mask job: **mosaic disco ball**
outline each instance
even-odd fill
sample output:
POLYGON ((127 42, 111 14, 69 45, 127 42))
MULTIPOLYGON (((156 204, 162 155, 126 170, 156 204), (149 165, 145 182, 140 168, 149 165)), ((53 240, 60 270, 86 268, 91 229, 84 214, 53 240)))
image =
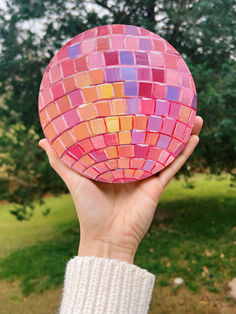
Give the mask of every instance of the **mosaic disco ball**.
POLYGON ((139 27, 128 25, 107 25, 88 30, 75 37, 64 45, 51 60, 45 72, 41 83, 39 95, 39 114, 41 123, 45 136, 62 161, 78 173, 98 181, 113 183, 122 183, 141 180, 158 172, 171 163, 180 153, 188 140, 192 130, 196 114, 197 101, 195 85, 190 72, 185 62, 178 52, 163 38, 149 31, 139 27))

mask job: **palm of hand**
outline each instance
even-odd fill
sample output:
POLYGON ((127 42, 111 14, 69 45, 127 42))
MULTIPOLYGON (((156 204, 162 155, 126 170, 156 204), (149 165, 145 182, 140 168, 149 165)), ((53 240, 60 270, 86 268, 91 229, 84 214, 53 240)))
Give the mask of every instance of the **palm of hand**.
POLYGON ((81 232, 84 237, 89 237, 93 240, 97 240, 106 241, 117 247, 129 248, 134 252, 150 226, 157 204, 158 200, 163 190, 163 186, 157 177, 152 177, 141 181, 124 184, 110 184, 93 181, 78 175, 74 182, 68 186, 75 204, 81 227, 81 232))
POLYGON ((132 255, 136 250, 140 242, 150 226, 159 198, 167 185, 183 165, 192 153, 199 141, 199 135, 203 122, 202 118, 197 116, 195 122, 191 135, 187 144, 179 156, 167 167, 160 172, 155 176, 137 182, 122 184, 110 184, 93 181, 76 173, 64 164, 59 158, 51 147, 46 139, 42 139, 39 144, 46 152, 48 156, 50 164, 65 182, 71 194, 75 204, 80 224, 80 238, 87 247, 94 242, 102 242, 112 246, 117 250, 128 251, 132 255))

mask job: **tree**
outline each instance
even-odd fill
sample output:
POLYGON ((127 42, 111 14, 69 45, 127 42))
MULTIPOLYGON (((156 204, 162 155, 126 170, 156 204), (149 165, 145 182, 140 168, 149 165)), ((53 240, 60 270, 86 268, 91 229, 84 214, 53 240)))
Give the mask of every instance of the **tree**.
POLYGON ((236 32, 234 0, 217 0, 213 1, 203 0, 190 0, 186 1, 178 0, 135 0, 131 1, 97 0, 82 1, 76 0, 43 1, 23 0, 6 0, 6 6, 0 10, 0 112, 1 116, 0 129, 0 163, 5 170, 0 178, 2 197, 21 206, 12 212, 22 219, 29 217, 32 211, 30 207, 34 199, 42 200, 44 193, 50 191, 54 193, 67 190, 49 166, 46 157, 37 146, 37 140, 43 136, 38 116, 37 98, 41 79, 45 68, 57 50, 72 37, 90 28, 110 23, 117 24, 131 24, 144 27, 161 35, 168 41, 182 54, 190 68, 194 77, 198 93, 198 112, 204 119, 204 124, 198 148, 182 171, 185 175, 191 175, 190 169, 209 168, 212 173, 228 172, 234 177, 236 150, 235 130, 236 120, 234 105, 236 100, 235 85, 236 80, 235 49, 236 32), (5 175, 7 169, 9 176, 5 175))

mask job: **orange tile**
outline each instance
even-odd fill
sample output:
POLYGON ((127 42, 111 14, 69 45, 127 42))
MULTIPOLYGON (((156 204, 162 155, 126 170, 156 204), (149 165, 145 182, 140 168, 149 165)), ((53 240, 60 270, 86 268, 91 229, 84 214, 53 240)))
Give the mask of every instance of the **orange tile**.
POLYGON ((82 93, 84 97, 85 102, 88 103, 92 102, 98 99, 98 95, 96 87, 90 87, 82 89, 82 93))
POLYGON ((78 144, 82 149, 84 151, 87 153, 95 149, 95 148, 92 144, 90 138, 87 138, 83 140, 78 143, 78 144))
POLYGON ((150 146, 155 146, 157 141, 159 137, 159 134, 157 133, 151 132, 147 132, 146 138, 145 140, 145 144, 152 145, 150 146))
POLYGON ((143 175, 144 173, 144 171, 142 170, 137 169, 134 174, 133 177, 137 179, 143 175))
POLYGON ((123 146, 118 146, 118 152, 120 157, 133 157, 134 155, 133 145, 123 145, 125 146, 121 145, 123 146))
POLYGON ((74 163, 72 168, 78 172, 81 173, 87 168, 79 162, 81 161, 78 161, 74 163))
POLYGON ((96 170, 92 168, 89 168, 83 172, 85 174, 89 177, 95 179, 99 174, 100 173, 96 170))
POLYGON ((90 156, 86 154, 86 155, 83 156, 78 160, 87 167, 88 167, 95 163, 95 162, 90 156))
POLYGON ((128 115, 126 116, 121 116, 120 119, 121 130, 125 131, 126 130, 132 130, 132 116, 128 116, 128 115))
POLYGON ((103 179, 108 182, 112 182, 114 178, 113 177, 111 172, 107 172, 102 174, 99 176, 99 179, 103 179))
POLYGON ((104 150, 109 159, 113 159, 118 157, 117 148, 115 147, 106 147, 104 150))
POLYGON ((89 71, 90 78, 93 84, 100 84, 104 83, 104 78, 103 69, 95 69, 97 70, 93 70, 89 71))
POLYGON ((40 113, 40 120, 43 127, 47 124, 50 120, 49 120, 45 110, 42 110, 40 113))
POLYGON ((125 169, 124 172, 125 177, 128 178, 132 178, 135 171, 136 170, 130 169, 125 169))
POLYGON ((77 111, 79 115, 81 118, 81 120, 88 120, 93 119, 97 117, 97 115, 94 104, 92 103, 87 103, 89 104, 82 105, 77 108, 77 111))
POLYGON ((88 72, 86 70, 85 72, 81 72, 76 74, 75 76, 76 84, 77 87, 80 88, 86 87, 92 85, 92 81, 88 72))
POLYGON ((118 166, 117 159, 113 159, 115 160, 107 160, 106 163, 110 169, 117 169, 118 166))
POLYGON ((71 110, 71 107, 67 96, 64 96, 56 100, 56 102, 58 106, 60 113, 63 113, 69 110, 70 108, 71 110))
POLYGON ((65 131, 61 136, 60 134, 60 139, 66 147, 68 147, 74 144, 76 142, 73 139, 71 134, 70 131, 65 131))
POLYGON ((60 156, 62 155, 65 150, 65 149, 61 143, 59 138, 57 138, 52 144, 52 146, 59 155, 60 156))
POLYGON ((131 133, 129 132, 120 132, 118 133, 119 143, 122 144, 130 144, 132 139, 131 137, 131 133))
POLYGON ((72 129, 73 134, 78 140, 83 139, 89 137, 90 137, 89 127, 87 122, 83 122, 78 124, 72 129))
POLYGON ((49 140, 50 141, 56 137, 57 135, 56 131, 51 123, 49 123, 44 130, 44 132, 46 136, 49 140))
POLYGON ((178 120, 179 119, 181 121, 186 122, 184 123, 188 123, 189 119, 192 109, 190 107, 184 106, 182 104, 180 111, 178 120))
POLYGON ((134 129, 139 130, 146 130, 147 124, 147 116, 135 116, 133 117, 134 121, 134 129))
MULTIPOLYGON (((60 113, 58 109, 56 104, 54 103, 52 103, 48 105, 45 110, 47 111, 48 115, 50 118, 51 119, 55 118, 56 116, 60 115, 60 113)), ((44 111, 43 109, 42 113, 44 111)))
POLYGON ((124 99, 113 99, 112 102, 113 115, 118 115, 127 113, 126 112, 126 100, 124 99))
POLYGON ((123 82, 121 83, 116 83, 112 84, 114 92, 114 98, 120 98, 125 97, 125 93, 124 84, 123 82))
POLYGON ((89 124, 92 131, 92 134, 95 135, 106 133, 106 127, 104 121, 104 119, 102 118, 98 119, 96 119, 89 121, 89 124))
POLYGON ((98 114, 103 117, 111 115, 111 106, 110 101, 99 101, 101 102, 96 102, 95 104, 98 114))
POLYGON ((65 78, 63 81, 63 83, 66 93, 68 93, 76 89, 76 86, 75 81, 73 76, 71 77, 65 78))
POLYGON ((117 160, 118 162, 118 167, 121 168, 129 168, 129 165, 130 159, 126 158, 122 158, 117 160))

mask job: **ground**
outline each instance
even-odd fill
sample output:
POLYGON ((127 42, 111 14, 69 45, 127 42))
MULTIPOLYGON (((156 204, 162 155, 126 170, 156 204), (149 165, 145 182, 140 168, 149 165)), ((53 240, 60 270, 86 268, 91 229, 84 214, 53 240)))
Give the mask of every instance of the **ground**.
MULTIPOLYGON (((184 188, 184 181, 173 180, 163 195, 158 206, 155 217, 147 235, 143 240, 137 252, 135 259, 135 264, 148 270, 157 276, 150 309, 150 313, 171 313, 182 314, 186 313, 227 314, 236 313, 236 303, 229 296, 228 282, 236 276, 236 197, 235 188, 231 187, 228 176, 218 178, 201 175, 194 175, 191 180, 195 188, 190 189, 184 188), (177 277, 181 277, 185 281, 182 286, 175 285, 173 280, 177 277)), ((79 241, 79 227, 73 204, 69 195, 63 195, 58 198, 52 197, 46 199, 47 204, 51 209, 50 215, 46 217, 42 215, 42 210, 38 207, 31 222, 19 222, 9 213, 10 205, 6 204, 0 206, 0 305, 0 314, 16 313, 23 314, 56 313, 60 302, 65 265, 69 258, 76 254, 79 241)))

